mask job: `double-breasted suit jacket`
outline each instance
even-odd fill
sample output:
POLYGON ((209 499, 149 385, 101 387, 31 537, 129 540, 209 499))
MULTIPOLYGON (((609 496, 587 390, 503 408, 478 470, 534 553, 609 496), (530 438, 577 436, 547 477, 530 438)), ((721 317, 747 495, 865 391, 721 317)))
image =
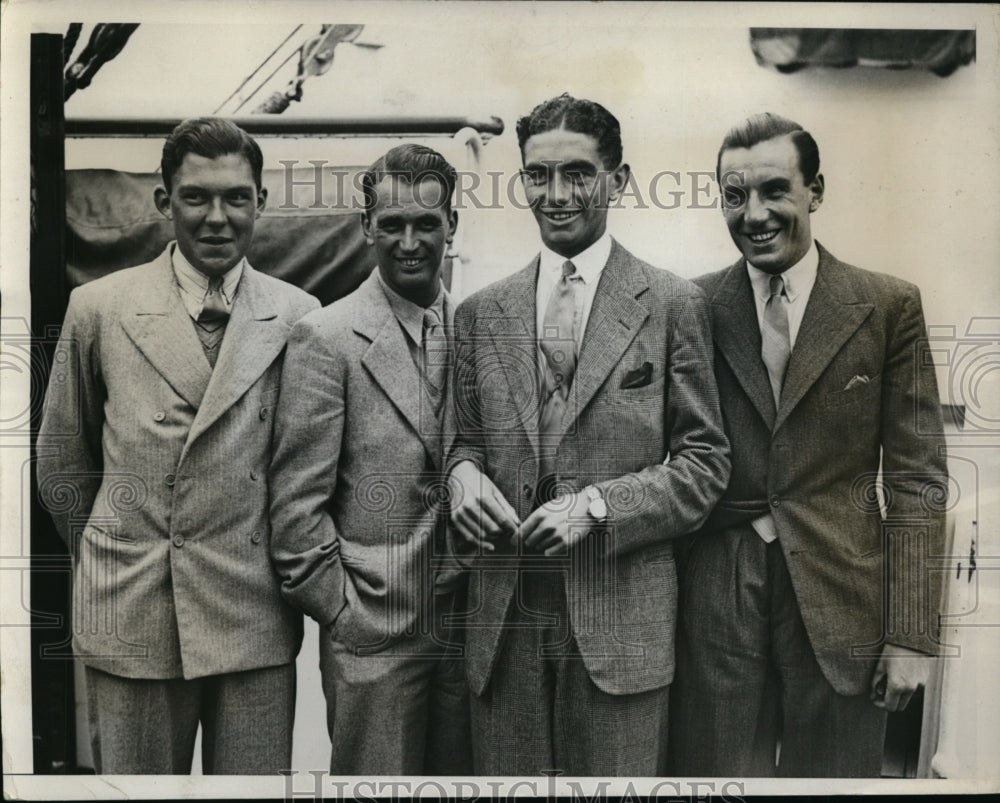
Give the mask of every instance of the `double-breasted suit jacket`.
POLYGON ((269 561, 270 526, 268 477, 273 419, 283 353, 292 323, 319 303, 306 293, 245 265, 214 371, 210 365, 179 294, 171 264, 170 247, 152 263, 116 272, 73 291, 57 349, 38 444, 39 489, 74 557, 74 649, 87 665, 120 676, 139 678, 191 678, 285 664, 293 660, 301 642, 301 616, 280 598, 278 580, 269 561))
MULTIPOLYGON (((503 624, 515 595, 518 573, 533 561, 540 567, 565 568, 565 591, 572 630, 590 678, 604 693, 629 695, 668 685, 673 676, 677 580, 671 540, 700 526, 725 487, 729 472, 728 445, 724 436, 713 374, 711 334, 704 295, 694 284, 642 262, 615 241, 599 282, 581 346, 556 459, 558 482, 573 492, 593 485, 602 490, 609 512, 608 521, 572 549, 568 560, 517 554, 507 542, 498 543, 495 553, 473 557, 467 630, 467 672, 473 693, 484 692, 499 650, 503 624)), ((522 521, 537 505, 539 388, 536 322, 536 288, 539 258, 528 267, 465 300, 456 313, 456 375, 450 416, 457 435, 448 465, 473 460, 512 505, 522 521)))
POLYGON ((917 287, 898 279, 845 265, 820 246, 818 273, 787 368, 780 404, 776 409, 761 351, 760 330, 745 261, 696 280, 709 297, 716 352, 716 373, 726 428, 732 444, 732 476, 725 495, 695 541, 688 573, 692 583, 711 582, 697 573, 697 540, 711 538, 713 533, 771 512, 807 633, 824 676, 840 695, 866 693, 883 641, 925 651, 933 649, 933 621, 938 602, 938 579, 927 558, 941 555, 947 480, 939 398, 917 287), (882 511, 874 488, 880 464, 886 487, 887 510, 882 511))
POLYGON ((448 571, 442 535, 434 536, 440 522, 442 439, 441 425, 398 322, 374 272, 354 294, 304 318, 294 328, 284 369, 273 466, 275 485, 272 507, 275 529, 272 550, 285 597, 330 630, 330 637, 349 648, 377 652, 404 636, 429 627, 434 584, 448 571))

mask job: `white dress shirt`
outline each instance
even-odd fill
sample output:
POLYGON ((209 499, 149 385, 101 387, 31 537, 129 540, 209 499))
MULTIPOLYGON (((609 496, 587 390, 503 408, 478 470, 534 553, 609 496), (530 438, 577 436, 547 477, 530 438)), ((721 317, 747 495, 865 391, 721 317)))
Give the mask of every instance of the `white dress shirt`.
MULTIPOLYGON (((785 285, 785 295, 780 300, 788 316, 790 345, 793 351, 806 307, 817 277, 819 254, 814 241, 809 249, 799 262, 781 274, 785 285)), ((770 274, 755 267, 748 262, 747 269, 753 290, 759 327, 763 325, 764 308, 770 296, 770 274)), ((773 516, 768 513, 750 522, 754 529, 765 542, 769 543, 777 539, 777 531, 773 516)))
MULTIPOLYGON (((174 273, 185 308, 193 320, 197 321, 204 305, 204 301, 209 289, 209 278, 191 265, 174 242, 171 248, 171 261, 174 273)), ((232 306, 244 268, 245 256, 232 268, 223 275, 223 281, 220 293, 227 309, 231 311, 232 306)))

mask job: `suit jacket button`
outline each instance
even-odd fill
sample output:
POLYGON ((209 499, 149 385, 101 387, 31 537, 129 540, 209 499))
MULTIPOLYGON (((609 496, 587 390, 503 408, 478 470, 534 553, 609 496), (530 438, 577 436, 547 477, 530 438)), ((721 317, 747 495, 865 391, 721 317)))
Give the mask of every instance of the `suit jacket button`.
POLYGON ((532 487, 528 484, 523 484, 522 489, 523 495, 527 498, 531 497, 533 493, 532 487))
POLYGON ((269 412, 269 407, 262 407, 259 412, 259 416, 261 420, 265 420, 268 416, 269 412))
POLYGON ((255 545, 261 541, 261 532, 258 530, 254 530, 251 535, 251 540, 255 545))
POLYGON ((249 474, 251 480, 253 481, 257 481, 259 476, 257 471, 253 469, 252 468, 249 474))
POLYGON ((174 473, 168 473, 164 479, 165 483, 168 487, 172 487, 175 485, 176 477, 174 473))
POLYGON ((776 495, 772 495, 770 499, 770 505, 773 507, 777 507, 780 503, 780 498, 776 495))
POLYGON ((153 417, 156 422, 160 422, 164 421, 166 417, 166 413, 161 410, 154 413, 153 417))
POLYGON ((172 540, 173 545, 178 548, 183 546, 185 541, 184 537, 180 535, 175 535, 172 540))

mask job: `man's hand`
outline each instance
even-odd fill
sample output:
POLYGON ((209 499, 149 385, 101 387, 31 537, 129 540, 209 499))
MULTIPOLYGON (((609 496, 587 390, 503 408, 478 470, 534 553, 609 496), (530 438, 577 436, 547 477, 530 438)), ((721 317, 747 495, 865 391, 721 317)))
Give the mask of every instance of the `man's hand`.
POLYGON ((451 520, 457 532, 468 542, 487 551, 495 551, 493 541, 515 532, 520 522, 515 511, 489 478, 481 472, 473 462, 466 460, 455 465, 448 478, 452 501, 451 510, 451 520))
POLYGON ((900 646, 886 643, 884 647, 872 678, 870 697, 876 706, 891 712, 904 710, 918 687, 925 686, 928 681, 933 660, 932 656, 900 646))
POLYGON ((525 547, 541 552, 549 556, 566 554, 568 550, 583 538, 588 531, 587 526, 593 523, 587 511, 590 501, 586 494, 577 493, 560 496, 536 509, 527 517, 512 540, 515 545, 520 541, 525 547))

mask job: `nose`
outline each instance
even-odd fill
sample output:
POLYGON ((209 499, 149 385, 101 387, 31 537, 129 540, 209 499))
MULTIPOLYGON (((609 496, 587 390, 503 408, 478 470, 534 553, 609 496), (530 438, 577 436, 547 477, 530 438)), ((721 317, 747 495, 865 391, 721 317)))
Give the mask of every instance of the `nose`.
POLYGON ((400 242, 400 248, 405 252, 413 252, 418 246, 418 239, 415 231, 412 226, 406 226, 403 232, 400 242))
POLYGON ((571 199, 569 183, 560 169, 550 171, 550 176, 547 189, 548 201, 550 204, 559 206, 566 205, 571 199))
POLYGON ((766 204, 757 192, 749 192, 744 210, 744 216, 747 223, 762 223, 766 221, 769 213, 766 204))
POLYGON ((206 221, 209 225, 216 226, 223 226, 226 222, 226 216, 221 199, 213 199, 209 204, 206 216, 206 221))

